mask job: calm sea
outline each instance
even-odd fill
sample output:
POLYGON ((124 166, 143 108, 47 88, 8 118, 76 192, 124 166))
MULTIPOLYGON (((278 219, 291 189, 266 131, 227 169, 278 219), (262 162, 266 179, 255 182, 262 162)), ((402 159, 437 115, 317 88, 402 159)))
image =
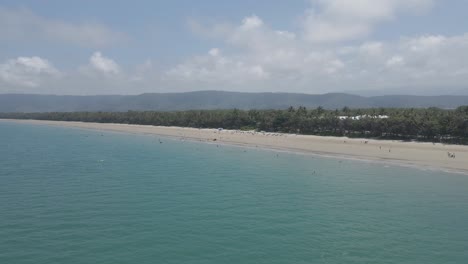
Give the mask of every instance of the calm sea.
POLYGON ((10 264, 91 263, 107 264, 126 263, 337 263, 468 263, 468 176, 362 162, 215 145, 141 135, 133 135, 46 126, 0 122, 0 263, 10 264))

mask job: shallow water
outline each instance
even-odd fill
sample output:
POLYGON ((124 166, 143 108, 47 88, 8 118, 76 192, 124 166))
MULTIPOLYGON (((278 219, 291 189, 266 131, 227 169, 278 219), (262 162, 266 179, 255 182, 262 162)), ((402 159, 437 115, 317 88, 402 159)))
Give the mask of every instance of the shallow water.
POLYGON ((0 263, 468 263, 468 176, 361 162, 270 151, 175 140, 154 136, 132 135, 57 127, 0 122, 0 263))

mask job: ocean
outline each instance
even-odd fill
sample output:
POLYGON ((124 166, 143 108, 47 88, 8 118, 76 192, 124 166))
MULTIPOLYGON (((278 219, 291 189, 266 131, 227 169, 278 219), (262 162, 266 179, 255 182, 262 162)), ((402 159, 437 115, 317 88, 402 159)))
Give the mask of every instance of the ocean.
POLYGON ((85 263, 204 263, 337 263, 468 263, 468 175, 456 174, 359 161, 187 141, 154 136, 106 132, 60 127, 0 122, 0 263, 16 264, 85 263))

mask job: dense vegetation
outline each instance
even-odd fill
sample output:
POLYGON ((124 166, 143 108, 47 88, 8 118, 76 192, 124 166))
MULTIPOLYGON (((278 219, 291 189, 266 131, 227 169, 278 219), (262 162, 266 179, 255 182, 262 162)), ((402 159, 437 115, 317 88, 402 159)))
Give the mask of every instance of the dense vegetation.
POLYGON ((463 144, 468 144, 468 105, 452 110, 447 110, 436 108, 417 109, 385 108, 359 109, 350 109, 346 107, 340 110, 326 110, 320 107, 313 109, 307 109, 303 107, 295 108, 291 107, 285 110, 201 110, 166 112, 143 111, 111 112, 61 112, 39 113, 0 113, 0 118, 30 119, 114 123, 208 128, 242 129, 246 130, 255 129, 259 131, 294 133, 318 135, 378 138, 440 142, 463 144), (348 118, 338 118, 341 116, 353 117, 362 116, 359 120, 348 118), (389 118, 375 118, 379 115, 387 115, 389 118))

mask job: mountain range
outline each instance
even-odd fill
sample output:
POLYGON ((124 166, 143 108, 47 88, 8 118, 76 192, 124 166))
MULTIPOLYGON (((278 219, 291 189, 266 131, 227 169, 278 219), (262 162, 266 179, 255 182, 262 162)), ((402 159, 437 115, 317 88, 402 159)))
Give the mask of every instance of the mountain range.
POLYGON ((0 94, 0 112, 61 112, 84 111, 109 111, 118 112, 131 110, 140 111, 150 110, 159 111, 191 110, 206 109, 284 109, 290 106, 304 106, 308 108, 315 108, 320 106, 327 109, 334 109, 346 107, 352 108, 393 107, 404 108, 420 108, 427 107, 454 108, 464 105, 468 105, 468 96, 455 96, 451 95, 443 96, 388 95, 367 97, 343 93, 313 94, 283 93, 251 93, 216 91, 197 91, 182 93, 149 93, 138 95, 99 95, 87 96, 53 95, 21 94, 0 94))

